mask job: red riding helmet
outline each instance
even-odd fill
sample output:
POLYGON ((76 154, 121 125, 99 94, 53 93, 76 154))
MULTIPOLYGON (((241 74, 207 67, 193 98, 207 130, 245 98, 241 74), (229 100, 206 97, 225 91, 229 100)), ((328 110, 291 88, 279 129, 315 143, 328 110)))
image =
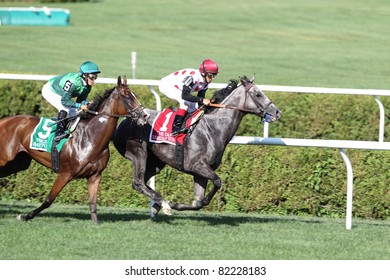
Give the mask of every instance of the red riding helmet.
POLYGON ((209 59, 206 59, 200 64, 199 69, 200 73, 203 74, 207 73, 216 74, 218 73, 218 64, 213 61, 209 59))

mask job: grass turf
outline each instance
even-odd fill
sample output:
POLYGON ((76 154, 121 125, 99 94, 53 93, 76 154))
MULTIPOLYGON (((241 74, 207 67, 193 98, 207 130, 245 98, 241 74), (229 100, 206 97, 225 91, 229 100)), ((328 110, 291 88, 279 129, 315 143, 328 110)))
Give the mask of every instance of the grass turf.
POLYGON ((16 214, 28 212, 38 205, 20 202, 0 202, 0 259, 5 260, 84 260, 120 260, 125 259, 144 260, 277 260, 385 260, 389 258, 390 248, 388 242, 390 221, 375 221, 356 219, 352 230, 345 230, 345 220, 339 219, 287 216, 282 217, 266 215, 194 212, 174 212, 174 216, 165 216, 161 214, 151 220, 147 209, 99 207, 99 224, 92 224, 87 206, 70 206, 55 204, 28 223, 15 220, 16 214))

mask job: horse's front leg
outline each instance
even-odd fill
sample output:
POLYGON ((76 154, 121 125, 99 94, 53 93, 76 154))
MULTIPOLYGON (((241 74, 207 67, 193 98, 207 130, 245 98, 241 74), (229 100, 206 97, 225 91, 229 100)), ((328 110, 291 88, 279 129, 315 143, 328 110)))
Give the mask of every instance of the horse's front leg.
MULTIPOLYGON (((198 201, 195 202, 199 205, 205 206, 209 205, 212 199, 217 192, 221 187, 221 180, 217 174, 215 173, 213 169, 207 162, 198 160, 192 167, 193 172, 194 171, 196 170, 198 176, 202 176, 200 177, 204 179, 200 179, 199 178, 198 183, 206 189, 207 180, 209 180, 213 183, 213 187, 210 191, 202 201, 202 204, 198 201), (206 183, 205 181, 201 180, 206 180, 206 183)), ((204 192, 203 194, 200 188, 198 192, 200 195, 199 199, 200 199, 204 196, 204 192)), ((195 196, 198 194, 196 192, 195 196)), ((195 197, 196 200, 198 199, 195 197)))
POLYGON ((49 194, 44 202, 37 208, 30 212, 26 214, 21 214, 17 216, 17 220, 24 221, 30 220, 32 219, 41 212, 45 209, 51 206, 51 205, 67 183, 69 182, 70 178, 69 174, 62 174, 60 173, 56 179, 52 188, 49 194))
POLYGON ((195 207, 199 209, 203 207, 203 201, 205 196, 205 192, 208 180, 206 178, 198 176, 194 176, 194 200, 192 204, 195 207))
POLYGON ((221 181, 217 174, 213 170, 210 166, 200 161, 195 163, 197 164, 192 165, 192 171, 202 172, 194 176, 194 189, 195 199, 191 205, 187 205, 179 203, 170 203, 171 208, 178 210, 198 210, 210 204, 211 201, 214 196, 221 187, 221 181), (212 188, 205 198, 205 192, 208 180, 210 180, 213 184, 212 188))
POLYGON ((152 210, 154 215, 157 215, 161 208, 162 208, 164 213, 167 215, 172 215, 172 210, 169 201, 165 201, 164 199, 159 192, 156 191, 151 188, 144 183, 140 183, 140 181, 136 179, 135 175, 132 184, 133 189, 137 190, 139 192, 147 196, 152 200, 155 202, 152 206, 152 210))
POLYGON ((198 210, 204 207, 209 205, 212 199, 217 192, 221 187, 221 182, 220 178, 216 175, 215 174, 216 179, 212 180, 213 184, 213 187, 207 195, 208 196, 204 197, 205 190, 207 183, 207 179, 203 178, 203 179, 205 183, 204 184, 194 183, 195 200, 193 201, 192 205, 187 205, 179 203, 175 203, 171 202, 169 204, 172 209, 175 209, 180 211, 187 210, 198 210))
POLYGON ((97 197, 98 189, 101 179, 101 174, 97 174, 99 175, 95 175, 88 178, 88 183, 89 203, 89 210, 90 208, 91 218, 92 222, 96 223, 98 222, 97 213, 97 197))
POLYGON ((221 180, 215 173, 215 176, 216 178, 212 180, 213 184, 213 187, 207 195, 203 200, 203 205, 205 206, 209 205, 212 199, 217 192, 221 187, 221 180))
POLYGON ((180 211, 189 210, 198 210, 202 208, 203 208, 204 204, 203 199, 204 201, 206 187, 207 185, 207 179, 198 175, 194 175, 194 198, 195 198, 191 205, 188 205, 180 203, 176 203, 170 202, 171 209, 175 209, 180 211))

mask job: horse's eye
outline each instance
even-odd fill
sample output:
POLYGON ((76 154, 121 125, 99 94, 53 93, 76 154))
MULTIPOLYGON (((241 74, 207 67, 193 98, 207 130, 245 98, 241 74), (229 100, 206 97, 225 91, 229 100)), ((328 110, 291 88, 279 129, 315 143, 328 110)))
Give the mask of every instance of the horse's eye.
POLYGON ((258 93, 257 92, 256 97, 260 98, 261 96, 262 95, 258 93))

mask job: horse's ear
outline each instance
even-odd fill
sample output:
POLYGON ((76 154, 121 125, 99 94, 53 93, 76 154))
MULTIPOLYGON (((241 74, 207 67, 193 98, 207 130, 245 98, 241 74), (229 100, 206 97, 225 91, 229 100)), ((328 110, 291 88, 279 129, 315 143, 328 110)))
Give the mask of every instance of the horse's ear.
POLYGON ((252 79, 250 80, 252 84, 254 82, 255 78, 255 74, 254 72, 252 79))
POLYGON ((117 83, 118 86, 122 85, 121 84, 121 76, 118 76, 117 83))
POLYGON ((127 79, 126 75, 124 75, 123 80, 123 85, 127 86, 127 79))
POLYGON ((239 77, 241 82, 244 86, 249 82, 248 78, 246 76, 242 76, 240 77, 239 77))

